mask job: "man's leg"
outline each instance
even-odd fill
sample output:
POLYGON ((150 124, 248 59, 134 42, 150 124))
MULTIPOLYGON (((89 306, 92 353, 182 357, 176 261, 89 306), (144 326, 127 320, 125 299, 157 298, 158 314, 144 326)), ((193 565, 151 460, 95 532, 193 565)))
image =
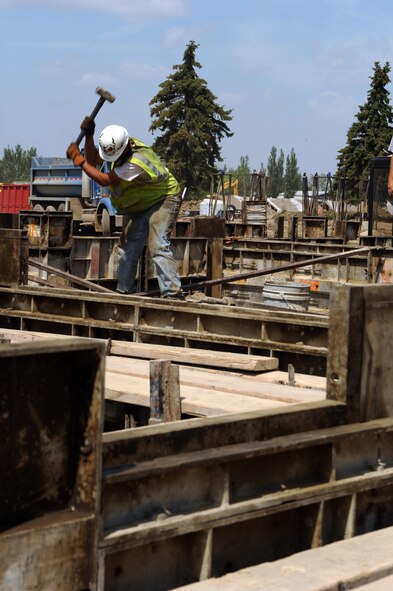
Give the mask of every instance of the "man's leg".
POLYGON ((170 242, 169 237, 176 220, 179 211, 181 200, 180 195, 168 197, 150 217, 150 224, 148 244, 150 256, 151 256, 155 265, 159 287, 162 295, 170 297, 182 297, 181 282, 178 272, 176 262, 170 249, 170 242))
POLYGON ((123 225, 123 229, 118 248, 119 255, 118 272, 118 280, 116 290, 121 293, 132 293, 136 291, 135 284, 135 279, 137 268, 139 258, 147 241, 149 230, 149 216, 143 212, 132 216, 124 216, 123 225))

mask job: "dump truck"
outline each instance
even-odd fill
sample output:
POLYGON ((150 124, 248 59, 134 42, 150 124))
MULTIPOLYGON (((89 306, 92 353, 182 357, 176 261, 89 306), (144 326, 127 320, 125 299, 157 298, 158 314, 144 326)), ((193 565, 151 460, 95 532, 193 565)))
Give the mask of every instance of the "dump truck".
POLYGON ((117 215, 111 201, 108 188, 102 187, 88 177, 80 167, 75 167, 71 159, 60 157, 47 157, 37 156, 32 158, 30 185, 30 207, 35 211, 72 211, 73 219, 81 228, 93 228, 97 232, 108 236, 113 234, 117 229, 121 229, 121 216, 117 215))

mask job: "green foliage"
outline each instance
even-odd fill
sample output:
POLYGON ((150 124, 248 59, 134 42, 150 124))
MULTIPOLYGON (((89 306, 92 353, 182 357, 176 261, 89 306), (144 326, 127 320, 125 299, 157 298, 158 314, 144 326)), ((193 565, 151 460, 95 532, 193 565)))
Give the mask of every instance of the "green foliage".
MULTIPOLYGON (((292 147, 290 154, 285 158, 282 148, 277 158, 277 148, 273 146, 268 161, 266 169, 262 161, 258 173, 266 176, 268 181, 268 193, 269 197, 275 197, 284 192, 285 198, 290 198, 294 196, 295 192, 302 188, 302 178, 298 167, 296 155, 292 147), (284 160, 285 162, 285 173, 284 170, 284 160)), ((232 168, 228 171, 232 176, 232 180, 238 179, 239 183, 239 193, 243 196, 251 196, 252 173, 257 173, 257 171, 251 169, 248 156, 241 156, 240 162, 237 168, 232 168)))
POLYGON ((277 155, 277 148, 273 146, 270 153, 268 160, 267 167, 267 175, 269 179, 269 188, 268 193, 270 198, 276 198, 280 193, 284 191, 284 154, 281 148, 278 158, 277 155))
POLYGON ((0 182, 6 183, 21 182, 30 182, 30 177, 31 159, 37 154, 36 149, 32 147, 28 150, 24 150, 18 143, 13 150, 9 146, 3 150, 3 157, 0 161, 0 182))
POLYGON ((153 147, 182 185, 188 187, 188 196, 202 194, 209 190, 211 175, 217 171, 217 163, 222 161, 220 143, 223 138, 233 136, 226 123, 232 120, 231 111, 217 104, 216 98, 208 88, 206 81, 198 76, 196 69, 202 66, 195 60, 195 53, 198 46, 194 41, 190 41, 185 50, 182 64, 173 66, 174 72, 160 85, 160 89, 150 102, 152 122, 149 131, 161 133, 153 142, 153 147))
POLYGON ((251 170, 249 160, 249 156, 240 156, 240 162, 237 168, 233 169, 232 168, 228 171, 232 176, 233 180, 237 179, 239 184, 239 193, 244 196, 248 196, 250 192, 251 182, 251 170))
POLYGON ((370 164, 372 158, 384 155, 384 150, 388 147, 392 134, 393 113, 390 104, 389 92, 386 88, 390 81, 389 75, 390 69, 389 61, 382 68, 379 62, 375 62, 373 67, 374 73, 371 79, 370 88, 367 94, 367 100, 364 105, 360 106, 354 122, 347 132, 347 142, 345 147, 339 150, 337 158, 338 162, 337 177, 346 177, 347 198, 353 200, 358 198, 358 189, 369 176, 370 164))
POLYGON ((286 158, 286 162, 284 180, 284 194, 285 198, 292 198, 295 194, 297 190, 301 189, 302 178, 298 167, 296 155, 292 147, 290 154, 286 158))

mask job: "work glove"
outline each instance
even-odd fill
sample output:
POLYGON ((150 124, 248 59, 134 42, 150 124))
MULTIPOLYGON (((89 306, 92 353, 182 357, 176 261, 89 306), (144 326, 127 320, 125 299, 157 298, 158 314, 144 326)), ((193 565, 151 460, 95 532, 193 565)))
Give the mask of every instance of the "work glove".
POLYGON ((86 135, 94 135, 95 129, 95 121, 90 116, 86 116, 82 122, 80 126, 81 129, 84 130, 86 135))
POLYGON ((69 158, 74 161, 73 162, 75 166, 83 166, 81 165, 85 162, 85 158, 82 155, 78 147, 75 143, 71 143, 67 150, 66 154, 68 158, 69 158))

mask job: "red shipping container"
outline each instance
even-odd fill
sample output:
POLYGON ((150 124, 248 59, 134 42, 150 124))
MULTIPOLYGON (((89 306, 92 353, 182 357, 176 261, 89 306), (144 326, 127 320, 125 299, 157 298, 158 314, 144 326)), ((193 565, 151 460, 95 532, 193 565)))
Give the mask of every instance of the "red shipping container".
POLYGON ((0 213, 18 213, 22 210, 30 209, 29 199, 30 193, 30 184, 17 183, 7 184, 0 183, 0 213))

